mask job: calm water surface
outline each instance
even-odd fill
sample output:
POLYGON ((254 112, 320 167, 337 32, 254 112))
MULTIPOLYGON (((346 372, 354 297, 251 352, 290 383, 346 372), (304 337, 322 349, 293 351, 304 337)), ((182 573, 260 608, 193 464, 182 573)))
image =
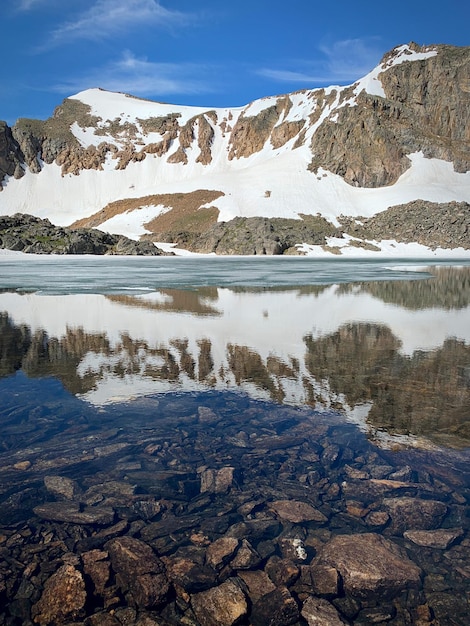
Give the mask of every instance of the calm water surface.
MULTIPOLYGON (((268 519, 263 533, 246 530, 245 536, 259 557, 253 571, 267 570, 273 558, 291 559, 299 569, 309 563, 336 534, 378 533, 401 547, 422 570, 420 589, 400 589, 395 599, 352 600, 344 590, 328 596, 347 623, 415 623, 428 606, 428 624, 464 624, 468 614, 470 446, 470 264, 418 263, 411 261, 321 261, 308 259, 132 258, 0 258, 0 560, 0 593, 5 605, 3 623, 26 623, 32 618, 46 575, 38 576, 26 601, 18 608, 19 581, 1 585, 13 558, 24 565, 49 532, 75 554, 104 543, 92 542, 100 523, 58 519, 59 513, 41 509, 48 502, 60 507, 65 499, 83 509, 112 511, 107 527, 126 519, 132 534, 164 557, 202 559, 206 544, 232 533, 239 524, 268 519), (325 520, 287 521, 273 511, 270 503, 287 500, 309 503, 321 512, 325 520), (417 529, 431 532, 459 530, 446 548, 416 544, 403 534, 417 529), (423 501, 445 507, 423 525, 419 508, 402 511, 423 501), (50 476, 73 482, 75 491, 61 493, 50 476), (285 547, 285 539, 300 541, 303 550, 294 554, 285 547), (375 607, 385 603, 389 615, 380 621, 375 607)), ((80 614, 99 612, 107 602, 99 599, 80 614)), ((294 582, 290 592, 301 605, 302 594, 294 582)), ((21 568, 14 566, 10 577, 21 579, 21 568)), ((191 612, 177 604, 181 621, 191 612)))

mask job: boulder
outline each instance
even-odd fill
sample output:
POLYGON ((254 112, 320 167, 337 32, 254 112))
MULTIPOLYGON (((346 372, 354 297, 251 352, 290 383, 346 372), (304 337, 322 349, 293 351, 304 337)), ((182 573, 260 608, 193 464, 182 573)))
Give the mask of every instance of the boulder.
POLYGON ((56 521, 76 524, 109 525, 113 523, 115 515, 114 511, 111 507, 94 506, 86 507, 82 509, 79 503, 75 502, 63 501, 65 502, 49 502, 34 507, 33 511, 37 516, 49 521, 56 521))
POLYGON ((323 523, 327 521, 326 516, 308 503, 292 500, 280 500, 269 503, 269 508, 275 512, 281 519, 294 523, 299 523, 313 521, 323 523))
POLYGON ((195 614, 201 626, 231 626, 247 614, 248 607, 246 598, 240 587, 233 579, 230 578, 222 584, 192 596, 191 603, 195 614))
POLYGON ((338 571, 342 579, 344 590, 351 595, 359 597, 387 597, 392 596, 404 589, 420 586, 421 569, 409 559, 405 551, 389 540, 377 534, 371 533, 343 535, 336 536, 323 546, 312 563, 314 567, 321 565, 333 567, 338 571))
POLYGON ((43 592, 39 600, 32 608, 32 613, 35 622, 42 626, 47 626, 51 624, 62 624, 68 621, 78 618, 85 604, 86 598, 85 582, 81 573, 72 564, 65 564, 56 571, 45 583, 43 592))
POLYGON ((105 544, 105 548, 109 553, 113 569, 116 575, 116 581, 124 593, 129 593, 132 601, 138 608, 152 608, 161 604, 166 600, 169 589, 169 584, 163 563, 157 556, 149 545, 137 539, 126 536, 113 539, 105 544))
POLYGON ((447 506, 443 502, 432 500, 425 500, 417 498, 405 497, 399 498, 387 498, 383 500, 383 504, 390 516, 391 520, 390 528, 393 533, 397 535, 401 535, 407 530, 429 530, 437 528, 441 523, 447 512, 447 506))
POLYGON ((310 596, 304 603, 302 608, 301 615, 307 622, 309 626, 344 626, 346 623, 341 617, 335 607, 326 600, 321 598, 310 596))
POLYGON ((412 530, 404 532, 404 537, 410 541, 420 546, 438 549, 446 549, 457 539, 463 535, 463 528, 458 528, 456 529, 441 529, 425 531, 423 530, 412 530))
POLYGON ((251 622, 253 626, 288 626, 298 621, 300 616, 298 605, 286 587, 281 586, 266 594, 259 599, 253 606, 251 616, 251 622))

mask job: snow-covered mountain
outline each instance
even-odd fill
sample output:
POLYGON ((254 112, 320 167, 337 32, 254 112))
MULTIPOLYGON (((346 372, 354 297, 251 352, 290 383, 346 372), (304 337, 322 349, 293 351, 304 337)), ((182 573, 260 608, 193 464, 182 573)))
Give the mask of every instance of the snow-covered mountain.
MULTIPOLYGON (((238 218, 286 218, 300 221, 303 216, 323 216, 331 226, 330 236, 346 232, 342 216, 353 218, 369 218, 392 207, 419 200, 435 203, 470 202, 470 49, 439 45, 422 47, 412 44, 396 47, 366 76, 350 86, 308 90, 260 99, 244 107, 209 110, 158 103, 96 89, 86 90, 65 100, 46 121, 20 119, 13 128, 0 124, 0 214, 27 213, 48 218, 57 225, 78 224, 138 238, 143 235, 167 241, 183 232, 204 233, 216 224, 238 218)), ((447 234, 453 248, 470 240, 468 205, 455 204, 460 240, 451 232, 447 234)), ((430 207, 417 203, 415 218, 430 207)))

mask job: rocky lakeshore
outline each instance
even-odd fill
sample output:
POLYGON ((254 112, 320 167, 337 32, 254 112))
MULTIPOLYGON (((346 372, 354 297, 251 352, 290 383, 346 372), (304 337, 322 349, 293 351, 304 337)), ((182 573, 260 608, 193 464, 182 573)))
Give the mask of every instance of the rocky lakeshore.
POLYGON ((89 228, 73 229, 55 226, 48 220, 24 214, 16 214, 12 216, 0 216, 0 248, 34 254, 73 254, 116 255, 159 256, 167 254, 149 242, 140 242, 132 240, 122 235, 115 235, 89 228))
POLYGON ((0 461, 0 625, 120 625, 259 626, 370 624, 437 626, 468 623, 470 538, 468 454, 461 451, 378 449, 340 416, 260 402, 235 393, 172 394, 141 399, 130 404, 96 410, 70 395, 64 398, 57 381, 28 381, 20 376, 14 389, 4 393, 0 461), (49 386, 49 401, 37 404, 45 387, 49 386), (23 394, 29 388, 20 409, 13 395, 23 394))
POLYGON ((39 254, 78 254, 159 256, 175 254, 158 249, 158 242, 173 243, 178 247, 195 253, 225 255, 304 255, 302 244, 320 246, 327 252, 341 255, 339 240, 354 248, 380 252, 380 241, 391 240, 404 244, 417 243, 434 250, 459 248, 465 250, 470 249, 470 206, 467 202, 435 203, 418 200, 404 205, 394 206, 370 218, 353 219, 341 215, 339 219, 340 225, 336 226, 321 216, 304 215, 299 219, 256 217, 238 217, 226 222, 217 222, 215 215, 205 224, 182 218, 177 224, 167 220, 154 220, 153 225, 145 224, 151 230, 138 241, 97 230, 93 218, 83 220, 69 228, 54 226, 49 220, 23 214, 0 218, 0 248, 39 254), (336 243, 329 243, 329 238, 336 238, 336 243))

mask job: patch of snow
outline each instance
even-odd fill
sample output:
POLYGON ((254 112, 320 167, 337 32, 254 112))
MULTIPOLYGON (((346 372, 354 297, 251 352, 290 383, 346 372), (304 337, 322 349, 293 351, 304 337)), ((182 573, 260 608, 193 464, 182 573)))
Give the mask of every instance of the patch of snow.
POLYGON ((179 125, 184 125, 191 117, 207 111, 207 108, 188 106, 165 104, 137 98, 126 94, 111 92, 95 88, 82 91, 68 98, 78 100, 91 107, 91 115, 101 117, 103 121, 109 120, 113 120, 119 117, 122 122, 136 123, 138 118, 143 119, 165 116, 174 113, 178 113, 181 115, 178 119, 179 125))
POLYGON ((438 54, 437 50, 431 46, 426 52, 418 52, 414 51, 406 44, 394 48, 394 53, 389 60, 382 64, 382 68, 385 69, 389 67, 395 66, 407 61, 416 61, 434 57, 438 54))
POLYGON ((370 95, 373 95, 385 98, 386 96, 381 82, 379 78, 379 75, 383 70, 382 66, 378 66, 373 70, 357 82, 354 91, 355 96, 359 95, 363 90, 370 95))
POLYGON ((147 205, 136 209, 130 210, 114 216, 101 224, 98 228, 102 231, 110 233, 117 233, 124 234, 131 239, 138 240, 140 236, 151 232, 143 226, 153 219, 171 210, 171 207, 166 207, 163 205, 147 205))
POLYGON ((276 105, 278 101, 279 97, 275 96, 270 96, 268 97, 262 98, 254 101, 248 105, 244 108, 243 113, 244 117, 255 117, 268 108, 276 105))

